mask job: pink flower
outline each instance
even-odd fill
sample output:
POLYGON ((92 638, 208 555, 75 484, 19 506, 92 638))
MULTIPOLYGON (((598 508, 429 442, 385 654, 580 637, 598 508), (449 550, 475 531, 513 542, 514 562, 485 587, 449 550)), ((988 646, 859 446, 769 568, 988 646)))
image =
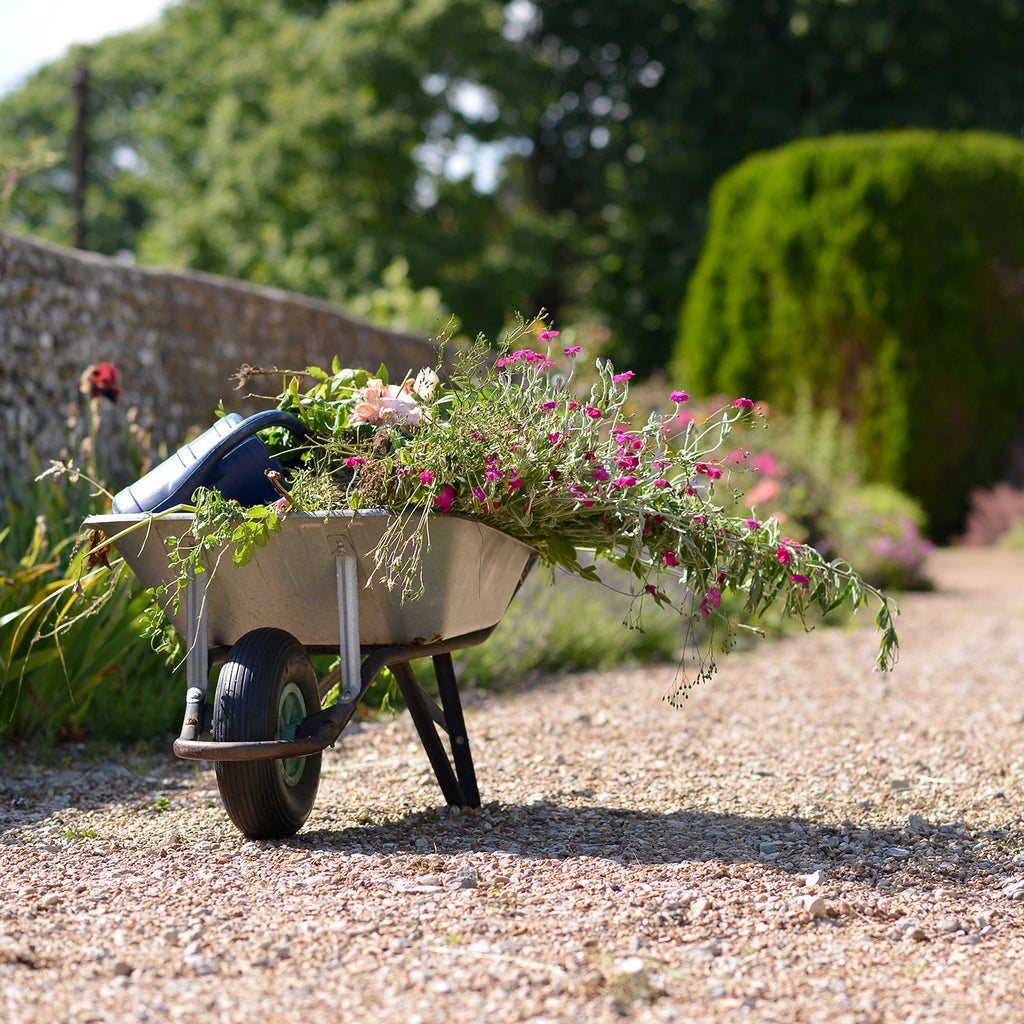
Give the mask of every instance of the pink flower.
POLYGON ((557 406, 557 402, 549 400, 541 404, 542 411, 548 412, 554 410, 557 406))
POLYGON ((595 407, 589 406, 585 406, 585 412, 588 417, 595 419, 601 418, 603 414, 601 410, 595 407))
POLYGON ((581 346, 569 346, 563 350, 565 355, 572 356, 578 354, 581 350, 581 346))
POLYGON ((558 336, 560 332, 556 330, 542 331, 538 336, 538 341, 547 341, 558 336))
POLYGON ((652 481, 652 486, 660 488, 666 488, 671 486, 670 481, 664 478, 658 478, 652 481))
POLYGON ((674 567, 678 565, 677 558, 675 552, 669 549, 663 556, 663 562, 670 567, 674 567))
POLYGON ((656 586, 652 584, 646 584, 644 590, 649 594, 656 597, 658 596, 658 592, 656 586))
POLYGON ((487 500, 485 492, 479 487, 473 488, 473 493, 479 502, 486 504, 486 500, 487 500))
POLYGON ((783 565, 786 566, 790 564, 793 557, 793 553, 785 543, 778 546, 776 552, 778 561, 783 565))
POLYGON ((484 472, 485 478, 489 480, 499 480, 503 478, 503 474, 499 469, 490 468, 484 472))
POLYGON ((609 474, 604 466, 598 465, 591 472, 591 476, 594 480, 601 481, 607 481, 609 478, 609 474))
POLYGON ((746 504, 751 508, 764 504, 769 504, 778 497, 780 490, 776 481, 771 479, 763 479, 756 484, 746 496, 746 504))
POLYGON ((612 481, 612 485, 617 488, 622 488, 635 486, 637 481, 635 476, 630 476, 622 476, 612 481))
POLYGON ((810 580, 807 576, 799 574, 791 574, 789 578, 793 582, 804 585, 809 584, 810 580))
POLYGON ((613 375, 613 383, 618 383, 623 381, 627 381, 635 375, 632 370, 613 375))
POLYGON ((692 517, 692 521, 699 524, 707 524, 707 518, 702 515, 695 515, 692 517))
POLYGON ((673 390, 670 395, 670 400, 675 403, 681 403, 686 401, 689 399, 689 395, 683 390, 673 390))
POLYGON ((366 465, 367 461, 364 457, 349 457, 344 460, 344 465, 349 468, 366 465))
POLYGON ((424 470, 418 475, 419 482, 425 486, 429 486, 434 480, 434 475, 432 471, 424 470))
POLYGON ((750 461, 751 468, 763 473, 767 476, 773 476, 778 475, 779 467, 775 454, 769 450, 753 455, 750 461))
POLYGON ((508 486, 510 493, 522 487, 523 484, 521 479, 516 475, 508 481, 508 486))
POLYGON ((441 494, 434 497, 434 506, 440 512, 450 512, 453 504, 454 496, 454 489, 450 484, 446 484, 443 489, 441 494))
POLYGON ((708 619, 712 607, 717 608, 720 606, 721 596, 718 588, 714 587, 708 589, 700 605, 701 614, 704 619, 708 619))
POLYGON ((733 406, 737 408, 750 409, 754 408, 754 402, 747 398, 738 398, 733 401, 733 406))
POLYGON ((712 479, 718 479, 722 477, 722 472, 720 468, 703 462, 698 462, 695 467, 697 473, 706 475, 712 479))
POLYGON ((547 435, 547 438, 550 443, 554 445, 558 443, 561 439, 562 435, 558 432, 554 432, 547 435))
POLYGON ((757 530, 761 528, 760 522, 754 519, 748 519, 744 521, 746 526, 752 530, 757 530))

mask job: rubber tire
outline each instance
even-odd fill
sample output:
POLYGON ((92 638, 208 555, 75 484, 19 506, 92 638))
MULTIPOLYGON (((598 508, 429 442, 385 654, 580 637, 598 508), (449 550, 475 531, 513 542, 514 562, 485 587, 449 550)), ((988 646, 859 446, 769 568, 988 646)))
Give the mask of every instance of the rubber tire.
MULTIPOLYGON (((304 648, 287 630, 261 627, 246 634, 232 647, 220 672, 215 693, 212 733, 215 741, 240 742, 289 738, 287 726, 281 730, 282 704, 292 724, 320 708, 316 673, 304 648)), ((247 836, 254 839, 279 839, 291 837, 302 827, 312 809, 319 783, 322 756, 320 752, 306 757, 286 760, 216 761, 216 776, 222 802, 232 822, 247 836)))

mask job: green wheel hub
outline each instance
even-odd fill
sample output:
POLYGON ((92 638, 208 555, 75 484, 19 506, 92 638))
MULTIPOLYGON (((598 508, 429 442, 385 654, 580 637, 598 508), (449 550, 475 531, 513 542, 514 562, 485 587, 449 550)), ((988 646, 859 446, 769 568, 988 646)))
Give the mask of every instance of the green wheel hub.
MULTIPOLYGON (((306 706, 301 690, 295 682, 288 680, 282 689, 278 707, 278 738, 289 740, 294 739, 299 725, 306 716, 306 706)), ((283 781, 288 787, 293 787, 300 781, 305 765, 305 757, 281 759, 280 764, 283 781)))

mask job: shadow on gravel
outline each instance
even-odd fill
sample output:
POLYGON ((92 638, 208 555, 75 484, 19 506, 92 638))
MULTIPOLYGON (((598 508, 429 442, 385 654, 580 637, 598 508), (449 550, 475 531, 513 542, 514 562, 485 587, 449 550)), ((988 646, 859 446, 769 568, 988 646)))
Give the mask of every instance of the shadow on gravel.
POLYGON ((1024 847, 1024 832, 1019 828, 972 830, 957 824, 936 826, 918 817, 903 828, 872 828, 847 822, 837 828, 790 817, 757 817, 701 811, 658 813, 601 806, 564 806, 549 801, 524 805, 489 804, 475 812, 442 810, 408 815, 404 818, 337 830, 324 829, 301 832, 294 842, 340 852, 450 855, 469 852, 508 853, 521 858, 561 860, 586 857, 649 865, 689 863, 741 864, 760 863, 784 873, 803 875, 822 869, 829 877, 873 884, 886 881, 895 886, 932 888, 969 881, 986 882, 1020 870, 1013 859, 1024 847))

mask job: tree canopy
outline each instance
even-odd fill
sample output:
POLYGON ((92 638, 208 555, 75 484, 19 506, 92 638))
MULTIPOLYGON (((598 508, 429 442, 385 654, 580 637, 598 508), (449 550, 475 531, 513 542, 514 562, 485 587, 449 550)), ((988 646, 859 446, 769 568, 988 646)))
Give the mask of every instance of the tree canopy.
MULTIPOLYGON (((434 288, 471 331, 495 333, 508 314, 546 306, 557 319, 585 316, 609 328, 609 353, 643 373, 667 363, 676 331, 677 311, 702 241, 707 195, 716 178, 746 155, 803 136, 899 127, 980 128, 1017 135, 1024 123, 1024 0, 973 0, 968 18, 961 0, 634 0, 628 5, 575 0, 181 0, 153 26, 70 52, 0 103, 0 161, 15 159, 39 136, 63 155, 72 127, 69 76, 81 60, 89 69, 88 247, 104 253, 132 252, 141 261, 217 272, 348 303, 378 287, 386 268, 404 259, 413 289, 434 288)), ((70 165, 64 160, 25 179, 16 196, 12 227, 68 242, 70 165)))

